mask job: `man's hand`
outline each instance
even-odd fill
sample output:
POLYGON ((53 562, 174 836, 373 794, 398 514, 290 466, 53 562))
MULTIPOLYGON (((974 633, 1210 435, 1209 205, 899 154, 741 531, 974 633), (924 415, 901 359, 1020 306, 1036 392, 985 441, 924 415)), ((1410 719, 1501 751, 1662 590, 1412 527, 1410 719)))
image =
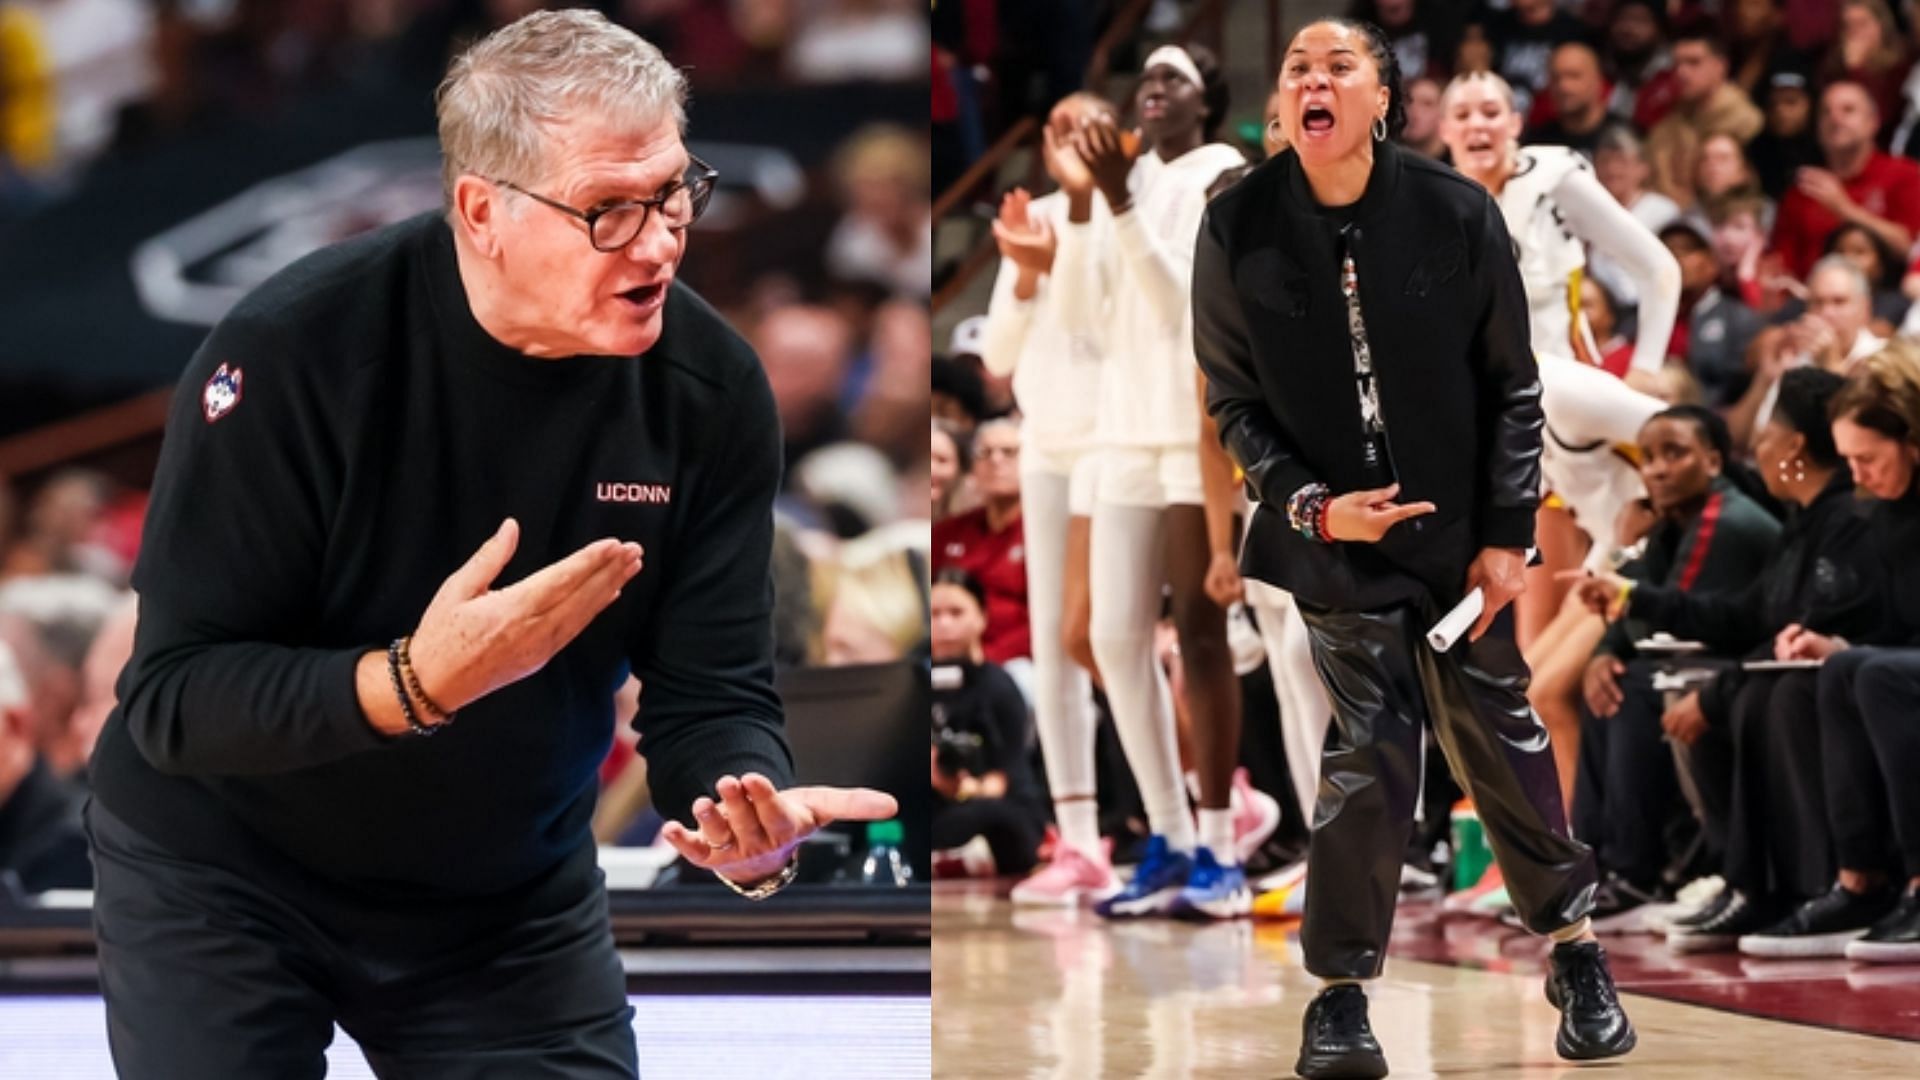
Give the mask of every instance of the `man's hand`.
POLYGON ((778 872, 786 864, 794 847, 814 832, 839 820, 871 821, 893 818, 899 810, 894 797, 866 788, 798 787, 778 792, 766 777, 750 772, 743 777, 722 777, 715 786, 719 802, 702 795, 692 804, 693 816, 699 824, 697 833, 670 819, 663 827, 662 834, 687 861, 741 886, 750 886, 778 872))
POLYGON ((1606 718, 1616 714, 1625 697, 1617 680, 1626 671, 1625 665, 1616 657, 1603 653, 1593 657, 1588 663, 1583 676, 1583 695, 1590 711, 1597 717, 1606 718))
MULTIPOLYGON (((621 594, 620 590, 644 565, 641 545, 604 538, 502 590, 489 590, 516 550, 520 527, 511 517, 438 590, 412 636, 410 659, 423 691, 439 707, 451 713, 500 688, 537 672, 621 594)), ((389 735, 407 731, 403 716, 383 709, 368 709, 369 721, 389 735)), ((383 654, 368 653, 361 666, 370 671, 378 660, 378 680, 386 679, 383 654)))
POLYGON ((1400 505, 1392 501, 1400 489, 1398 483, 1385 488, 1351 492, 1332 499, 1326 511, 1326 531, 1334 540, 1371 543, 1378 542, 1392 526, 1402 521, 1432 513, 1437 508, 1430 501, 1400 505))
POLYGON ((1227 609, 1244 598, 1244 585, 1238 570, 1237 561, 1231 552, 1214 552, 1204 579, 1204 587, 1207 594, 1221 609, 1227 609))
POLYGON ((1476 641, 1489 629, 1498 613, 1525 591, 1526 554, 1522 549, 1483 548, 1467 571, 1466 589, 1469 594, 1476 588, 1482 589, 1484 605, 1481 615, 1469 633, 1468 641, 1476 641))
POLYGON ((1844 184, 1835 173, 1827 169, 1811 166, 1803 166, 1796 170, 1796 186, 1818 204, 1841 217, 1848 217, 1856 205, 1845 189, 1844 184))
POLYGON ((1665 711, 1662 717, 1662 727, 1668 737, 1682 744, 1692 746, 1708 729, 1708 723, 1699 703, 1699 695, 1696 691, 1689 693, 1665 711))
POLYGON ((1557 581, 1573 583, 1572 591, 1578 602, 1593 613, 1601 615, 1610 621, 1616 621, 1624 612, 1623 596, 1631 584, 1629 579, 1616 574, 1575 569, 1557 572, 1554 576, 1557 581))
POLYGON ((1093 178, 1094 183, 1116 215, 1123 212, 1131 205, 1127 182, 1136 152, 1128 147, 1129 140, 1137 149, 1138 135, 1133 135, 1130 141, 1110 119, 1103 117, 1093 120, 1070 136, 1070 144, 1093 178))

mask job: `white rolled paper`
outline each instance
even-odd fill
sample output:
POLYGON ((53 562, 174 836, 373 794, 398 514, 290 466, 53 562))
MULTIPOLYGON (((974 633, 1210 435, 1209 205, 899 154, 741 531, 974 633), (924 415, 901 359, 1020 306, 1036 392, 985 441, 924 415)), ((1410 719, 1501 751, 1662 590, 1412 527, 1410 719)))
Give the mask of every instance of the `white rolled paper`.
POLYGON ((1445 653, 1449 651, 1482 614, 1485 604, 1484 592, 1477 586, 1437 623, 1427 632, 1427 641, 1436 652, 1445 653))

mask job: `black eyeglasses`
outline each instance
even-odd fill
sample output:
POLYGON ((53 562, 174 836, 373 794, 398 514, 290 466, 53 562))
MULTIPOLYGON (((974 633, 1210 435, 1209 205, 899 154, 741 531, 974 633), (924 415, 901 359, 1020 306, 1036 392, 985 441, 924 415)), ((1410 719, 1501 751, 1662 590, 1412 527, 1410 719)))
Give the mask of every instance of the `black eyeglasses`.
POLYGON ((681 179, 653 197, 636 200, 626 200, 583 211, 505 180, 488 178, 494 183, 519 193, 587 224, 590 244, 598 251, 610 253, 622 250, 633 242, 644 228, 650 213, 657 210, 670 230, 685 229, 701 216, 709 203, 718 172, 698 158, 691 158, 691 163, 681 179))

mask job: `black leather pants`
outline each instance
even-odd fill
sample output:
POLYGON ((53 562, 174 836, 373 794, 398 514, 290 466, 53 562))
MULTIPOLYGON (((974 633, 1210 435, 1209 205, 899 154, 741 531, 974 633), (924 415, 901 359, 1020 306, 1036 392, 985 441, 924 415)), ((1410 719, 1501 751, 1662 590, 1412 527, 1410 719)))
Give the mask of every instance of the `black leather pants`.
POLYGON ((1591 851, 1569 835, 1548 734, 1526 701, 1529 672, 1514 641, 1511 609, 1504 611, 1481 639, 1439 656, 1423 642, 1430 615, 1413 605, 1368 612, 1329 611, 1300 602, 1317 669, 1335 706, 1334 731, 1322 760, 1302 937, 1307 970, 1323 978, 1373 978, 1382 970, 1419 785, 1422 727, 1429 723, 1462 788, 1472 797, 1515 905, 1529 931, 1542 935, 1578 922, 1590 910, 1596 871, 1591 851))

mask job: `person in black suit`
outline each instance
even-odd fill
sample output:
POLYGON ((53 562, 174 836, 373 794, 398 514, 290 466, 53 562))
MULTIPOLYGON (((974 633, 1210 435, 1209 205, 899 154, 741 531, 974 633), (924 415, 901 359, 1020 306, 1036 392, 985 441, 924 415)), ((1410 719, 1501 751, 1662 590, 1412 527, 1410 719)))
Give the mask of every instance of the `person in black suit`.
POLYGON ((1419 785, 1423 727, 1430 723, 1456 774, 1476 802, 1518 911, 1529 930, 1555 939, 1547 994, 1564 1012, 1555 1047, 1564 1058, 1617 1057, 1636 1042, 1587 919, 1595 884, 1593 853, 1568 835, 1549 738, 1524 697, 1530 674, 1515 643, 1509 603, 1519 594, 1540 490, 1541 405, 1523 287, 1501 212, 1482 188, 1390 141, 1405 116, 1395 60, 1378 28, 1345 20, 1319 20, 1297 33, 1282 64, 1280 121, 1291 145, 1212 203, 1198 238, 1193 293, 1196 356, 1209 384, 1208 407, 1257 500, 1242 571, 1294 593, 1309 629, 1316 666, 1336 706, 1336 730, 1324 757, 1303 938, 1306 967, 1329 984, 1308 1009, 1298 1072, 1309 1077, 1385 1076, 1387 1066, 1368 1025, 1361 981, 1380 974, 1419 785), (1423 629, 1477 587, 1486 608, 1457 654, 1438 654, 1424 642, 1423 629))

